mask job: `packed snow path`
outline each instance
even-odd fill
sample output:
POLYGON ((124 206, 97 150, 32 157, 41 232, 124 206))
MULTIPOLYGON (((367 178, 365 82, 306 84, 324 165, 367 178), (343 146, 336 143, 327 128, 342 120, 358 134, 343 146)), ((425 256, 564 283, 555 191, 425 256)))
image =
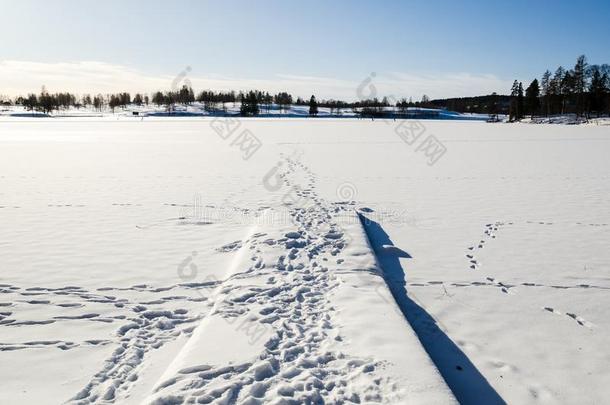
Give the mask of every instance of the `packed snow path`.
POLYGON ((149 402, 160 404, 172 403, 305 404, 334 403, 403 403, 407 400, 419 403, 454 403, 453 397, 392 301, 353 209, 353 202, 328 203, 316 195, 316 176, 302 163, 286 157, 283 172, 277 174, 285 186, 300 198, 289 203, 293 225, 283 224, 284 229, 258 229, 246 239, 237 254, 234 268, 217 288, 214 307, 158 384, 149 402), (399 331, 394 342, 375 341, 384 326, 399 331), (351 219, 342 224, 341 217, 351 219), (396 349, 406 353, 397 355, 396 349))

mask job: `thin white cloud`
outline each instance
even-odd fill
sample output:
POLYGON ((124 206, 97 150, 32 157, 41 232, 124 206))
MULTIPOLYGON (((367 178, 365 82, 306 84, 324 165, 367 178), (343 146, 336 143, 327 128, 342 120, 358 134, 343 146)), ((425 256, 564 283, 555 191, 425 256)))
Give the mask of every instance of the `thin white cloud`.
POLYGON ((375 74, 355 81, 343 79, 294 75, 290 74, 275 74, 265 79, 239 78, 211 74, 203 75, 189 68, 175 74, 153 75, 131 67, 94 61, 63 62, 51 63, 9 60, 0 62, 0 94, 12 96, 30 93, 38 93, 44 84, 50 92, 67 91, 79 94, 90 93, 108 93, 122 91, 149 93, 158 90, 166 90, 189 82, 196 90, 206 89, 219 90, 262 89, 270 92, 287 91, 295 95, 306 97, 312 94, 325 99, 332 98, 350 101, 366 96, 389 96, 397 98, 408 97, 418 100, 424 93, 432 98, 456 97, 486 94, 493 92, 504 93, 510 86, 510 82, 489 74, 477 75, 466 73, 446 73, 435 75, 430 74, 424 75, 396 72, 375 74))
POLYGON ((156 89, 169 87, 172 77, 147 75, 135 69, 124 66, 92 61, 48 63, 23 61, 2 61, 0 65, 0 92, 9 95, 14 95, 39 92, 43 84, 50 92, 63 91, 69 91, 81 94, 86 93, 105 93, 121 91, 144 91, 148 92, 156 89))

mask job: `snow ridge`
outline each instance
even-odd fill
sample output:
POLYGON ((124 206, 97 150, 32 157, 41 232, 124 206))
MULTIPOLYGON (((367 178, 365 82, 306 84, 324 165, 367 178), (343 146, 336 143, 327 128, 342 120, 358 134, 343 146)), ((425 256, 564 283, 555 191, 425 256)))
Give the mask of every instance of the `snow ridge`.
POLYGON ((383 364, 371 358, 361 358, 349 355, 340 350, 342 334, 333 321, 334 308, 328 298, 339 285, 337 278, 329 269, 331 263, 339 261, 348 241, 333 217, 341 211, 353 210, 349 205, 328 203, 316 194, 316 176, 302 163, 286 157, 285 170, 280 176, 285 186, 294 187, 291 177, 298 171, 306 180, 306 187, 295 187, 299 205, 289 208, 294 225, 282 231, 258 232, 241 249, 249 254, 243 265, 222 284, 219 297, 212 313, 192 336, 199 341, 179 356, 185 367, 173 366, 177 371, 159 384, 149 401, 156 404, 175 403, 229 403, 248 404, 271 403, 284 404, 362 402, 391 402, 392 387, 390 382, 374 373, 383 364), (209 344, 212 326, 222 325, 225 343, 228 328, 235 335, 245 334, 248 338, 249 353, 238 360, 215 364, 207 363, 208 355, 199 362, 194 357, 208 349, 196 346, 209 344), (257 330, 265 338, 257 342, 257 330))

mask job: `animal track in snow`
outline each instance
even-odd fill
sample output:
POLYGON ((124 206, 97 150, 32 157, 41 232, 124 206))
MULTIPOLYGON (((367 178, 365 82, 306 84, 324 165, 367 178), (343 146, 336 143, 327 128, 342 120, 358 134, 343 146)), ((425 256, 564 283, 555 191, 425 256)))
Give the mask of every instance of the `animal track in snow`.
MULTIPOLYGON (((476 257, 476 251, 485 247, 487 242, 491 240, 496 238, 498 230, 502 227, 506 225, 504 222, 497 221, 494 223, 489 223, 485 225, 485 229, 483 233, 483 238, 468 247, 465 256, 468 261, 468 266, 470 270, 475 270, 482 266, 482 264, 476 257)), ((508 225, 512 225, 513 223, 509 221, 508 225)))
POLYGON ((508 294, 514 293, 515 292, 510 290, 516 286, 513 285, 504 283, 492 277, 487 277, 487 280, 491 282, 491 283, 499 288, 503 293, 508 294))
POLYGON ((574 313, 569 312, 563 313, 551 307, 543 307, 544 310, 559 316, 565 316, 575 321, 578 325, 586 327, 590 329, 594 326, 592 323, 587 321, 581 317, 574 313))

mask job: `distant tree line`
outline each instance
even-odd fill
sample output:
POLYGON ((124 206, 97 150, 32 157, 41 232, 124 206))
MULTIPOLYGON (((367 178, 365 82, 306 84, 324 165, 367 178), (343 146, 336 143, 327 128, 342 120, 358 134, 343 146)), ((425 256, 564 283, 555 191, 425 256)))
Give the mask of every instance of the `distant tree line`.
POLYGON ((552 73, 546 70, 540 80, 534 79, 525 89, 521 81, 515 80, 508 95, 493 94, 482 96, 431 100, 425 94, 420 101, 403 99, 390 101, 387 97, 349 102, 334 99, 318 100, 313 96, 308 100, 293 97, 289 92, 280 92, 274 95, 262 90, 217 92, 209 90, 202 91, 196 95, 192 88, 186 85, 179 89, 152 93, 150 100, 148 95, 137 93, 133 97, 127 92, 112 94, 84 95, 80 97, 70 93, 50 93, 43 87, 40 94, 30 94, 25 97, 19 96, 13 100, 0 95, 0 105, 20 104, 27 110, 49 113, 55 110, 86 107, 99 111, 108 108, 114 112, 118 107, 124 109, 129 105, 155 105, 172 111, 176 105, 188 105, 199 101, 207 112, 226 112, 228 103, 240 102, 240 114, 244 116, 256 116, 262 112, 269 113, 275 108, 282 114, 292 105, 309 106, 310 115, 317 115, 320 107, 331 109, 330 114, 340 114, 347 109, 365 116, 387 116, 389 106, 393 115, 406 115, 409 108, 441 108, 464 113, 506 114, 512 122, 528 116, 545 116, 561 114, 574 114, 585 117, 610 115, 610 64, 590 65, 584 55, 577 58, 574 68, 567 70, 561 66, 552 73))
POLYGON ((1 104, 8 105, 20 105, 29 111, 38 111, 46 113, 50 113, 55 110, 66 110, 73 107, 78 109, 81 108, 91 107, 95 110, 102 111, 105 107, 109 107, 113 112, 118 107, 124 108, 131 104, 141 105, 150 103, 147 95, 136 94, 132 100, 130 93, 121 93, 104 95, 100 94, 92 96, 90 94, 86 94, 79 98, 75 95, 70 93, 49 93, 44 86, 39 94, 30 94, 25 97, 21 96, 15 98, 14 103, 7 99, 1 104))
POLYGON ((510 121, 519 120, 525 117, 546 116, 565 114, 574 114, 579 117, 589 118, 593 116, 610 115, 610 65, 606 64, 598 65, 589 65, 585 56, 580 55, 573 68, 568 70, 560 65, 553 74, 548 70, 544 72, 539 81, 536 77, 525 89, 522 82, 515 80, 512 85, 509 95, 499 95, 495 93, 485 96, 434 100, 430 102, 435 106, 461 112, 496 114, 508 114, 510 121))
POLYGON ((500 95, 496 93, 492 93, 491 95, 468 97, 459 98, 437 99, 431 101, 430 104, 433 108, 444 108, 453 111, 464 113, 499 114, 508 114, 510 102, 510 95, 500 95))
MULTIPOLYGON (((280 112, 287 109, 291 105, 293 104, 293 96, 286 92, 281 92, 272 97, 268 92, 256 91, 249 91, 247 92, 240 92, 237 96, 237 100, 240 101, 240 114, 243 116, 254 116, 259 114, 261 106, 266 109, 268 113, 272 104, 276 104, 280 112)), ((318 104, 313 94, 307 104, 309 107, 309 115, 314 116, 318 115, 318 104)), ((299 97, 296 102, 297 105, 306 105, 306 103, 299 97)))
POLYGON ((581 55, 577 59, 574 67, 568 71, 560 65, 553 74, 548 70, 544 72, 540 81, 534 79, 524 91, 522 83, 515 80, 512 86, 510 95, 509 116, 511 120, 518 120, 528 116, 547 116, 561 114, 574 114, 578 117, 590 117, 610 114, 610 65, 606 64, 600 65, 589 65, 585 56, 581 55))
POLYGON ((80 97, 70 93, 49 93, 44 86, 39 94, 30 94, 25 97, 21 96, 17 97, 13 100, 5 96, 0 97, 0 105, 19 105, 30 111, 38 111, 46 113, 74 108, 91 108, 96 111, 102 111, 109 108, 113 113, 118 108, 124 109, 131 105, 139 106, 152 104, 170 111, 174 110, 176 105, 189 105, 195 102, 201 103, 207 112, 227 112, 227 104, 240 102, 240 114, 244 116, 255 116, 261 113, 269 113, 275 108, 280 113, 287 111, 291 105, 304 106, 309 107, 309 112, 313 117, 319 113, 319 108, 328 108, 331 114, 339 115, 347 109, 351 109, 354 113, 365 115, 381 115, 387 107, 394 107, 404 112, 409 107, 433 106, 427 96, 423 97, 421 102, 414 102, 410 100, 402 99, 394 103, 390 102, 386 96, 381 99, 375 98, 350 102, 332 99, 326 100, 317 100, 313 95, 309 100, 305 100, 300 97, 295 98, 289 93, 284 91, 273 95, 268 92, 259 90, 218 92, 207 90, 202 91, 196 95, 192 88, 186 85, 177 90, 163 91, 155 91, 150 97, 145 94, 137 93, 132 96, 129 92, 100 95, 85 94, 80 97))

